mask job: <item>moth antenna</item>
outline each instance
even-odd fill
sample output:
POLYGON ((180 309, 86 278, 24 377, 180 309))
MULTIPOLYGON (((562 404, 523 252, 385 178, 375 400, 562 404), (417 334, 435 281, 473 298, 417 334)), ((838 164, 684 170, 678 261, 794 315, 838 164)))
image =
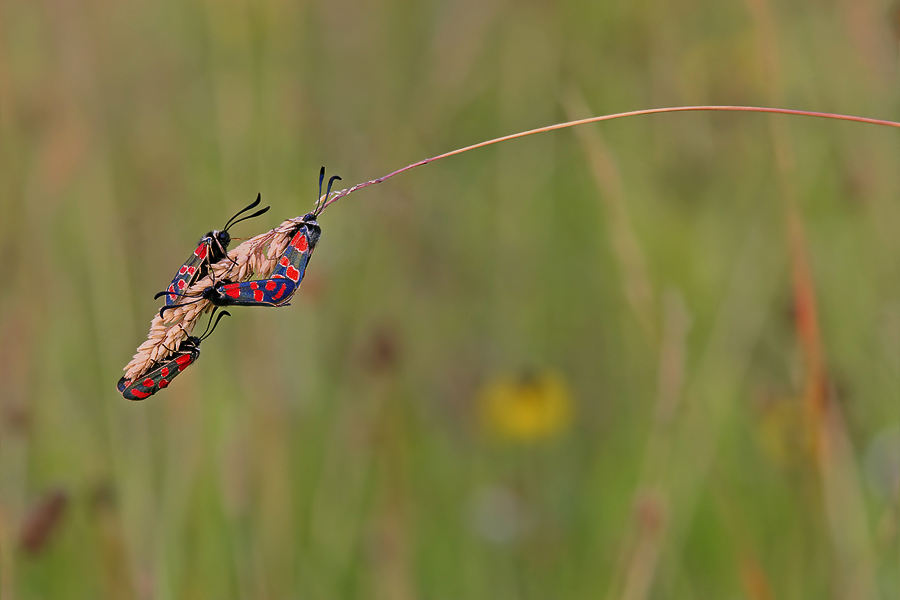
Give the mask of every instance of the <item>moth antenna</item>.
POLYGON ((335 181, 340 181, 343 179, 339 176, 336 175, 331 177, 328 183, 327 189, 326 196, 330 195, 333 185, 335 181))
MULTIPOLYGON (((330 178, 327 186, 327 190, 325 196, 325 202, 324 200, 321 207, 317 207, 316 212, 314 212, 314 216, 318 216, 324 208, 325 203, 328 199, 332 190, 333 185, 335 181, 340 181, 343 179, 339 176, 335 175, 330 178)), ((320 177, 320 194, 321 192, 321 176, 324 176, 324 170, 320 177)))
POLYGON ((162 307, 159 312, 160 319, 164 319, 164 314, 165 310, 169 310, 193 304, 203 300, 202 296, 201 298, 188 302, 162 307))
POLYGON ((317 197, 314 210, 314 214, 317 214, 321 200, 322 196, 322 187, 325 175, 325 166, 322 166, 320 170, 319 177, 319 193, 317 197))
POLYGON ((166 290, 158 293, 154 296, 154 300, 157 299, 162 296, 167 295, 171 295, 183 297, 194 297, 182 293, 171 291, 166 290))
MULTIPOLYGON (((196 337, 201 338, 208 332, 213 319, 219 307, 214 306, 207 323, 207 326, 203 333, 196 337)), ((187 333, 182 326, 182 331, 187 334, 187 333)), ((182 323, 177 324, 180 326, 182 323)))
POLYGON ((210 330, 209 324, 212 320, 213 316, 218 308, 219 307, 215 307, 212 313, 211 313, 207 328, 207 330, 198 338, 201 342, 212 334, 223 317, 227 316, 231 316, 228 311, 222 311, 219 315, 215 322, 210 330))
POLYGON ((236 224, 245 220, 251 219, 261 215, 269 211, 272 206, 268 206, 252 214, 229 223, 225 228, 225 230, 236 224))
MULTIPOLYGON (((223 230, 226 230, 232 225, 240 221, 234 221, 237 217, 247 211, 252 209, 261 203, 261 193, 258 193, 257 199, 252 203, 234 215, 226 224, 223 230)), ((267 211, 271 207, 266 207, 266 208, 249 217, 245 218, 251 218, 258 215, 262 214, 267 211)))

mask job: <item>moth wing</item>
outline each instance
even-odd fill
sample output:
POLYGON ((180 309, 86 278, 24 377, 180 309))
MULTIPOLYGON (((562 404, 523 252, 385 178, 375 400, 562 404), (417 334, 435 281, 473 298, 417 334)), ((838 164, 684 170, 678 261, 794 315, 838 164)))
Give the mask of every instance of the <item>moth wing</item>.
POLYGON ((175 304, 179 302, 181 297, 174 293, 183 293, 197 280, 203 270, 203 266, 207 259, 209 254, 209 241, 203 240, 191 256, 185 262, 179 270, 166 291, 171 293, 165 296, 167 306, 175 304))
POLYGON ((195 360, 196 356, 190 353, 181 353, 177 356, 155 367, 140 377, 130 382, 123 377, 119 381, 117 386, 124 397, 130 400, 142 400, 154 394, 160 390, 168 386, 171 380, 195 360))
POLYGON ((267 279, 221 285, 217 289, 227 300, 227 305, 246 306, 280 306, 286 303, 296 290, 297 284, 289 279, 282 278, 267 279))

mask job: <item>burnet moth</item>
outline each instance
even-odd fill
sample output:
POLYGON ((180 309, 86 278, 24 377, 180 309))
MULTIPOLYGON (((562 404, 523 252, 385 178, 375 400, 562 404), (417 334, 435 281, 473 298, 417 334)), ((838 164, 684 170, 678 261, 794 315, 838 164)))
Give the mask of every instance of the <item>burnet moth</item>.
POLYGON ((180 295, 195 282, 206 275, 210 264, 214 264, 227 257, 227 251, 231 238, 228 229, 239 222, 262 215, 270 209, 268 206, 248 216, 238 219, 237 217, 260 204, 262 195, 258 193, 257 200, 234 215, 226 224, 222 230, 213 230, 209 232, 199 241, 196 249, 179 270, 166 291, 166 305, 174 305, 180 295))
MULTIPOLYGON (((206 299, 216 306, 263 306, 278 307, 287 305, 303 278, 309 261, 321 234, 321 229, 316 219, 322 208, 318 204, 315 211, 304 215, 289 234, 293 236, 288 246, 280 258, 270 278, 266 279, 235 283, 224 281, 214 286, 207 287, 198 297, 188 303, 168 305, 160 310, 161 319, 165 311, 206 299)), ((329 179, 325 198, 327 198, 335 181, 341 180, 340 176, 334 176, 329 179)), ((322 198, 322 186, 325 174, 325 168, 321 167, 319 181, 319 198, 322 198)), ((167 292, 161 292, 158 296, 167 292)))
POLYGON ((143 375, 133 380, 128 380, 123 376, 117 384, 117 388, 127 400, 142 400, 167 387, 172 380, 199 358, 201 342, 212 334, 221 319, 225 316, 231 316, 227 311, 221 312, 213 325, 213 316, 218 308, 215 308, 211 315, 205 332, 199 336, 190 336, 181 342, 177 349, 158 361, 143 375))

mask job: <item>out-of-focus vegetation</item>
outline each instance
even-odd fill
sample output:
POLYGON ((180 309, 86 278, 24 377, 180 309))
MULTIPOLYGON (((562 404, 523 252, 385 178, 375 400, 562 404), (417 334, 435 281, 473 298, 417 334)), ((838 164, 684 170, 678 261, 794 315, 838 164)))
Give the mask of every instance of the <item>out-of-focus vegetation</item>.
POLYGON ((271 213, 234 227, 233 236, 253 235, 312 207, 320 164, 352 184, 462 145, 571 118, 657 106, 704 103, 774 105, 898 119, 897 12, 886 2, 793 3, 746 2, 383 2, 5 0, 0 7, 0 588, 3 599, 558 598, 900 598, 898 535, 900 406, 900 137, 896 130, 821 120, 741 114, 681 114, 632 119, 527 138, 441 161, 347 197, 322 214, 323 236, 294 304, 282 309, 238 309, 203 346, 202 358, 163 392, 141 403, 125 402, 114 387, 159 304, 153 301, 201 237, 261 193, 271 213))

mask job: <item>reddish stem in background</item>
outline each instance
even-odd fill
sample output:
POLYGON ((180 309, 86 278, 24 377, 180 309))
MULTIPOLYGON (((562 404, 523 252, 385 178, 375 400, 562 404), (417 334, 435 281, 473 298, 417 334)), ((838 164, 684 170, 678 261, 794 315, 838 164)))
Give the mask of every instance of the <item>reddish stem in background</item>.
POLYGON ((736 112, 752 112, 782 114, 823 118, 856 122, 900 128, 900 122, 838 114, 788 109, 748 106, 682 106, 639 110, 599 116, 561 123, 504 136, 465 147, 416 162, 382 177, 358 184, 339 192, 323 204, 321 211, 341 198, 360 189, 380 183, 394 176, 417 167, 429 164, 438 160, 497 143, 540 133, 591 123, 627 117, 662 113, 711 111, 736 112))

